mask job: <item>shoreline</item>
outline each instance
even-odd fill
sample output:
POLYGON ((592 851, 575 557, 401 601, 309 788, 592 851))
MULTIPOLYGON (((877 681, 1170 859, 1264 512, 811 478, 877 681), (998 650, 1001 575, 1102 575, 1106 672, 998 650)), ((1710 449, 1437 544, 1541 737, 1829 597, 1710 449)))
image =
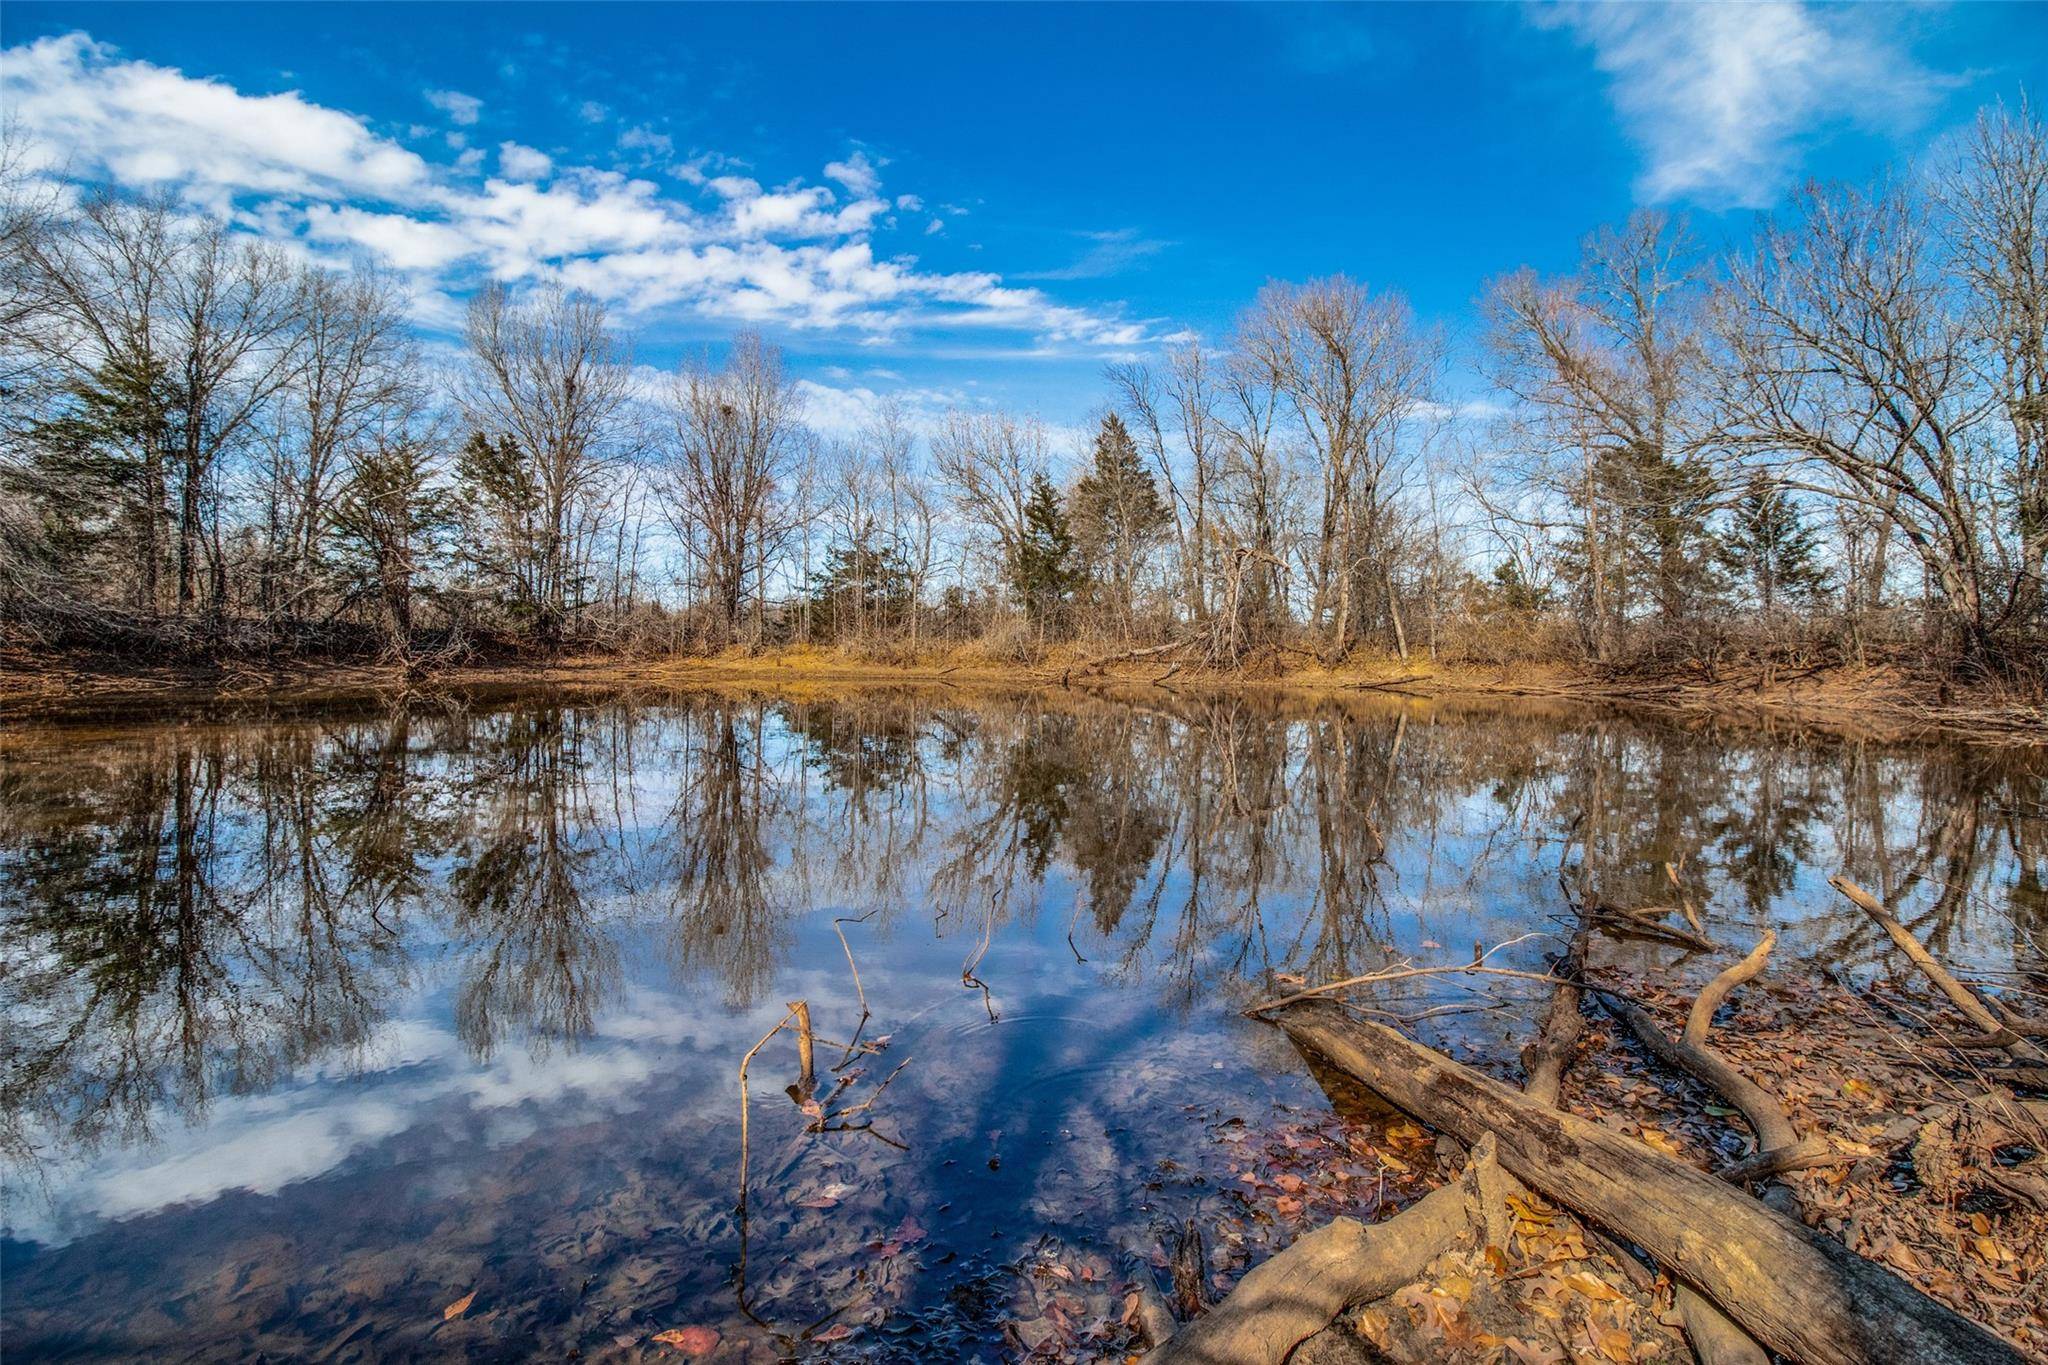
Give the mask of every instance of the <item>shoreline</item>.
POLYGON ((1844 735, 1891 739, 1942 738, 2005 746, 2048 746, 2048 704, 1980 688, 1929 699, 1926 684, 1889 667, 1817 669, 1779 681, 1752 667, 1714 679, 1668 676, 1616 680, 1584 668, 1547 664, 1482 665, 1361 657, 1332 668, 1310 665, 1279 671, 1187 669, 1138 660, 1108 662, 1055 654, 1035 664, 997 662, 962 650, 913 664, 871 661, 828 649, 797 649, 658 659, 597 655, 474 663, 410 675, 399 665, 303 660, 267 664, 147 664, 83 653, 42 660, 15 654, 0 657, 0 722, 87 720, 120 712, 308 705, 530 687, 616 690, 738 687, 814 695, 910 686, 985 691, 1064 691, 1130 702, 1162 694, 1234 694, 1311 699, 1345 697, 1462 704, 1548 701, 1658 716, 1761 726, 1788 724, 1844 735))

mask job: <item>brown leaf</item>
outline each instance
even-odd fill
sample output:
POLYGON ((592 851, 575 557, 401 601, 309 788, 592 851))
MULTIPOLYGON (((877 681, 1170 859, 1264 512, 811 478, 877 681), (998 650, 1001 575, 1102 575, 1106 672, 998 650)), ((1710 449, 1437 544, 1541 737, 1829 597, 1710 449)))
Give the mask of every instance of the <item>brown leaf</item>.
POLYGON ((1623 1295, 1608 1283, 1589 1273, 1579 1272, 1564 1277, 1564 1282, 1578 1292, 1595 1301, 1612 1301, 1622 1299, 1623 1295))
POLYGON ((692 1325, 685 1327, 667 1330, 654 1336, 653 1340, 657 1343, 664 1344, 691 1356, 709 1355, 719 1345, 721 1338, 719 1331, 704 1325, 692 1325))
POLYGON ((444 1321, 451 1320, 462 1317, 472 1305, 477 1296, 477 1290, 471 1292, 446 1306, 443 1312, 444 1321))

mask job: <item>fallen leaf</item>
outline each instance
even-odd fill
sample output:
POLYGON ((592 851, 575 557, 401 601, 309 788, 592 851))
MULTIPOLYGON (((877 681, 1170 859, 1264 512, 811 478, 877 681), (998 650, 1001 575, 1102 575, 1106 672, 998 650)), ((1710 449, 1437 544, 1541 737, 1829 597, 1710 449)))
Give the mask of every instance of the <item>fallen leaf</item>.
POLYGON ((828 1343, 844 1340, 853 1335, 853 1329, 845 1323, 837 1323, 812 1337, 812 1341, 828 1343))
POLYGON ((1564 1283, 1587 1297, 1597 1301, 1612 1301, 1622 1299, 1623 1295, 1612 1286, 1587 1272, 1579 1272, 1564 1277, 1564 1283))
POLYGON ((1659 1129, 1645 1125, 1642 1129, 1640 1136, 1645 1143, 1666 1156, 1681 1157, 1683 1153, 1681 1148, 1670 1136, 1659 1129))
POLYGON ((688 1355, 699 1356, 710 1354, 720 1344, 721 1334, 710 1326, 694 1325, 685 1327, 667 1330, 654 1336, 654 1341, 674 1348, 688 1355))
POLYGON ((444 1310, 443 1315, 444 1321, 455 1319, 463 1316, 472 1305, 477 1296, 477 1291, 473 1290, 470 1293, 451 1303, 444 1310))

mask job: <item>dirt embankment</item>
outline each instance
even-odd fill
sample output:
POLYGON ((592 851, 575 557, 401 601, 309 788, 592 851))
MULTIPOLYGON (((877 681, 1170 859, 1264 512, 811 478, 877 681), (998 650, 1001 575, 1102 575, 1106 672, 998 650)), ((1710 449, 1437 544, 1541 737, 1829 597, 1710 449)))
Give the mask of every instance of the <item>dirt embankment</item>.
POLYGON ((2048 744, 2048 699, 2018 691, 1943 683, 1894 666, 1812 668, 1788 672, 1756 667, 1626 676, 1550 663, 1495 665, 1360 657, 1329 668, 1304 655, 1267 659, 1258 667, 1228 670, 1180 666, 1158 660, 1053 649, 1032 662, 997 659, 970 648, 880 659, 834 649, 735 650, 709 657, 640 659, 605 656, 513 659, 409 672, 400 666, 302 661, 194 665, 144 664, 92 654, 0 653, 0 719, 223 703, 308 705, 399 694, 529 685, 632 690, 740 686, 814 695, 877 686, 940 686, 963 689, 1058 688, 1134 698, 1152 690, 1374 695, 1419 701, 1477 701, 1493 698, 1542 698, 1704 718, 1798 725, 1886 738, 1943 735, 1995 743, 2048 744))

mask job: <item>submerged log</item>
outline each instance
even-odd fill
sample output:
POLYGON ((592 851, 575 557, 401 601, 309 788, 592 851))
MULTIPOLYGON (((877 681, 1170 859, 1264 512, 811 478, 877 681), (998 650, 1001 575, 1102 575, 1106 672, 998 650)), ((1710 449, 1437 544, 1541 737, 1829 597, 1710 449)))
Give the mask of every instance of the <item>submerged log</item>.
POLYGON ((1502 1167, 1548 1197, 1641 1246, 1667 1271, 1717 1305, 1759 1342, 1792 1358, 1821 1365, 2015 1365, 2023 1358, 2009 1344, 1834 1241, 1753 1200, 1740 1190, 1609 1129, 1554 1109, 1382 1026, 1352 1018, 1334 1003, 1309 999, 1275 1010, 1271 1016, 1292 1038, 1420 1121, 1471 1144, 1493 1135, 1502 1167))
POLYGON ((1174 1308, 1183 1320, 1193 1319, 1202 1312, 1207 1302, 1208 1265, 1205 1244, 1199 1225, 1193 1218, 1189 1218, 1177 1237, 1171 1257, 1174 1308))
POLYGON ((1506 1235, 1506 1197, 1491 1139, 1475 1146, 1464 1174, 1383 1223, 1367 1225, 1341 1217, 1304 1236, 1248 1273, 1221 1303, 1174 1334, 1144 1357, 1145 1365, 1281 1365, 1300 1344, 1324 1329, 1347 1307, 1385 1296, 1418 1279, 1438 1255, 1465 1245, 1502 1242, 1506 1235))

